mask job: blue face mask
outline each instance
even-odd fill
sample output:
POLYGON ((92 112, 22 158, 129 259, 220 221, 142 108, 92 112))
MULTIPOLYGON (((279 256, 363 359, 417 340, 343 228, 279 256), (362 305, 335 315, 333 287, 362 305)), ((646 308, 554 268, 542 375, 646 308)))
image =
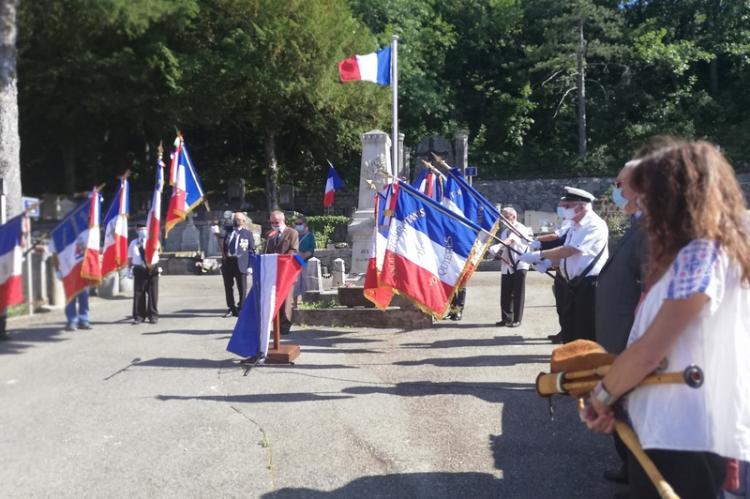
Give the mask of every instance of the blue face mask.
POLYGON ((624 211, 629 201, 624 197, 622 193, 622 189, 618 187, 614 187, 612 191, 612 199, 614 203, 619 209, 624 211))

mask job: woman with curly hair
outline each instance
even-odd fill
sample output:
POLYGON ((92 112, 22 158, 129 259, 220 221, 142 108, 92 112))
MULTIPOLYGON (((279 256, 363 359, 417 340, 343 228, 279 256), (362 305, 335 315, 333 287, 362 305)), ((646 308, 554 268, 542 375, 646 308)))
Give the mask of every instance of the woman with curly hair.
MULTIPOLYGON (((716 498, 725 475, 725 457, 750 461, 750 267, 750 235, 746 203, 732 168, 714 145, 699 142, 674 142, 642 157, 630 180, 637 194, 649 240, 650 259, 646 294, 639 306, 626 349, 614 362, 609 372, 594 390, 583 416, 590 430, 611 433, 614 423, 612 405, 627 393, 626 410, 645 450, 681 498, 716 498), (670 372, 680 371, 694 363, 705 372, 705 383, 698 389, 678 384, 666 384, 641 387, 629 393, 646 376, 661 366, 670 372)), ((643 470, 630 460, 630 497, 659 497, 643 470)))

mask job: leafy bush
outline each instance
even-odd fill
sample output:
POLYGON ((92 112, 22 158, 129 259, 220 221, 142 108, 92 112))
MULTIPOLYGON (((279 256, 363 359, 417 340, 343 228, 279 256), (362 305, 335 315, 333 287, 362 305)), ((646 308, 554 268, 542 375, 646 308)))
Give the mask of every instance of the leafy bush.
POLYGON ((307 224, 315 235, 316 245, 317 249, 325 249, 328 243, 332 243, 331 238, 337 228, 347 226, 350 221, 349 217, 338 215, 322 215, 318 216, 312 216, 306 217, 307 224))

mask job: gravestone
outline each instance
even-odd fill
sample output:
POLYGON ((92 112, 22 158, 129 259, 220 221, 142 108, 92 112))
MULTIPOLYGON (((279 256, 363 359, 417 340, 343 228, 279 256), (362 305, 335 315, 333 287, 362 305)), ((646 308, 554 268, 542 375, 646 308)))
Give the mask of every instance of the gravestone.
POLYGON ((234 211, 240 210, 244 203, 245 193, 246 193, 244 180, 240 178, 233 178, 228 180, 227 185, 227 201, 231 209, 234 211))
POLYGON ((193 220, 193 212, 187 214, 186 220, 174 226, 164 244, 165 251, 172 252, 191 252, 200 251, 201 247, 200 240, 200 233, 193 220))
POLYGON ((391 141, 387 134, 379 130, 373 130, 362 135, 362 154, 357 209, 353 215, 348 231, 352 239, 352 255, 351 274, 361 275, 365 273, 370 258, 371 242, 374 226, 374 194, 384 186, 390 180, 392 173, 390 157, 391 141))
POLYGON ((452 143, 447 139, 440 136, 425 137, 418 143, 414 160, 414 174, 415 178, 424 168, 421 160, 429 162, 434 162, 432 152, 443 158, 450 166, 454 166, 454 153, 452 143))
POLYGON ((308 260, 304 271, 305 273, 304 278, 306 279, 305 284, 306 284, 305 289, 308 291, 315 291, 319 293, 323 291, 323 282, 320 262, 316 257, 312 257, 308 260))
POLYGON ((344 260, 340 258, 336 258, 333 263, 332 280, 332 288, 337 288, 343 286, 346 280, 346 274, 345 269, 344 260))

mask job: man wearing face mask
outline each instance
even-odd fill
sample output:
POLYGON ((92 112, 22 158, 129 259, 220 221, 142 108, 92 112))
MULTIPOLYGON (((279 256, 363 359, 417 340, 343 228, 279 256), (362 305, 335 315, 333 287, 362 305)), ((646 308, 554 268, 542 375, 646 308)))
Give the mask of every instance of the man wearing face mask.
MULTIPOLYGON (((615 205, 630 217, 630 225, 600 271, 596 292, 596 341, 610 353, 619 354, 625 349, 634 319, 637 305, 644 290, 644 280, 647 264, 647 254, 648 244, 646 236, 640 226, 640 216, 635 195, 629 183, 633 169, 639 164, 640 160, 631 160, 625 164, 617 176, 612 193, 612 199, 615 205)), ((627 449, 614 433, 615 447, 623 463, 618 470, 605 470, 604 479, 620 483, 628 482, 627 465, 627 449)))
POLYGON ((245 299, 247 287, 247 277, 250 255, 255 254, 255 249, 253 235, 247 228, 249 221, 243 212, 234 212, 232 216, 232 225, 226 228, 223 239, 218 232, 218 226, 214 231, 217 235, 222 253, 222 264, 221 271, 224 285, 226 302, 230 316, 237 317, 245 299), (238 292, 238 297, 235 303, 234 288, 235 284, 238 292))
POLYGON ((136 227, 137 238, 130 242, 128 250, 128 259, 133 278, 134 293, 133 298, 133 324, 138 324, 147 320, 152 324, 158 322, 158 286, 159 270, 157 266, 159 259, 158 251, 155 252, 152 261, 147 264, 145 256, 145 250, 148 234, 146 224, 138 223, 136 227))
MULTIPOLYGON (((268 234, 265 249, 265 254, 295 254, 299 252, 299 233, 294 229, 286 226, 285 221, 285 216, 282 211, 276 210, 270 214, 270 222, 272 229, 268 234)), ((281 334, 288 334, 292 325, 293 303, 294 299, 293 294, 293 289, 291 289, 288 296, 282 305, 280 311, 280 322, 281 334)))
POLYGON ((577 188, 565 187, 565 192, 559 201, 558 214, 565 220, 570 221, 570 227, 567 231, 563 245, 552 249, 527 252, 519 257, 522 261, 535 265, 548 266, 557 262, 564 282, 559 291, 559 309, 561 328, 561 339, 565 343, 578 339, 595 340, 595 313, 594 308, 596 281, 607 257, 608 229, 606 224, 593 210, 591 204, 595 198, 591 193, 577 188))

